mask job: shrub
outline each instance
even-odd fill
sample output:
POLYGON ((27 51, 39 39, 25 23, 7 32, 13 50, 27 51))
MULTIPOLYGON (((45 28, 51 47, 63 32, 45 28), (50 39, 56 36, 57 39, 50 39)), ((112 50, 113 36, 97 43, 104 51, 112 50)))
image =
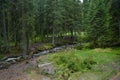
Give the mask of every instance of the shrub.
POLYGON ((94 44, 92 43, 86 43, 83 45, 83 49, 86 49, 91 48, 89 49, 94 48, 94 44))
POLYGON ((81 43, 77 44, 74 48, 79 50, 84 49, 90 49, 94 48, 94 45, 91 43, 82 43, 80 44, 81 43))
POLYGON ((92 69, 92 65, 96 64, 96 62, 92 59, 94 58, 90 57, 83 59, 77 56, 74 52, 74 50, 71 50, 71 52, 69 51, 70 52, 65 51, 64 53, 60 54, 54 54, 51 59, 57 68, 57 70, 56 74, 61 78, 64 80, 67 80, 68 77, 74 73, 79 72, 83 72, 87 70, 91 70, 92 69))
POLYGON ((81 44, 77 44, 74 48, 78 50, 81 50, 83 46, 81 44))

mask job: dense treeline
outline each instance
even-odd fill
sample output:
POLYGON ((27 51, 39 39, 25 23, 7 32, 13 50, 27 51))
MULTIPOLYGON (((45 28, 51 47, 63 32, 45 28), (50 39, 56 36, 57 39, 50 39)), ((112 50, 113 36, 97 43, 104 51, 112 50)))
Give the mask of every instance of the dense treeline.
POLYGON ((0 0, 0 54, 4 51, 8 51, 9 52, 11 51, 11 47, 14 47, 22 49, 22 54, 26 54, 29 48, 30 43, 39 42, 43 42, 47 40, 47 41, 52 43, 53 44, 57 43, 56 38, 60 38, 61 41, 66 35, 77 37, 77 41, 81 43, 82 42, 88 42, 95 47, 102 47, 116 45, 120 43, 120 1, 118 0, 83 0, 83 3, 79 0, 0 0))

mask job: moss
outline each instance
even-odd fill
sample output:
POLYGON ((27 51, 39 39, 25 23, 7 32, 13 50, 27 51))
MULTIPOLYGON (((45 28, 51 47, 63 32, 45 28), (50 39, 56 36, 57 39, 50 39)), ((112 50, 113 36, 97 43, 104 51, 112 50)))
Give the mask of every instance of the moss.
POLYGON ((48 44, 44 44, 38 47, 38 50, 41 51, 54 48, 55 46, 53 44, 47 43, 48 44))

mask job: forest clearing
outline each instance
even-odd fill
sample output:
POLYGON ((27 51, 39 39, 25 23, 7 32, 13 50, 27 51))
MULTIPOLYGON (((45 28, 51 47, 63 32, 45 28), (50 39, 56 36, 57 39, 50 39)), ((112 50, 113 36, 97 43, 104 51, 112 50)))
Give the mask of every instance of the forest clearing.
POLYGON ((0 80, 120 80, 120 0, 0 0, 0 80))

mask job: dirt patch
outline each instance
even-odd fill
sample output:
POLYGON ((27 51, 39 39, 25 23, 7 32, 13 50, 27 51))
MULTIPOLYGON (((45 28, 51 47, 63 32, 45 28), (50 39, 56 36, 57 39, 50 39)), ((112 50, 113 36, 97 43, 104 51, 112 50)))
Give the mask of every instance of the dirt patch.
POLYGON ((31 79, 29 80, 50 80, 52 79, 39 73, 37 72, 39 71, 33 70, 31 71, 26 75, 31 79))
POLYGON ((80 80, 101 80, 101 76, 94 73, 84 73, 86 74, 82 74, 79 79, 80 80))
POLYGON ((32 60, 21 62, 23 63, 15 64, 13 65, 8 68, 9 69, 0 70, 0 80, 30 80, 30 78, 23 72, 28 68, 35 67, 37 62, 37 59, 30 59, 32 60))
POLYGON ((9 67, 8 69, 0 70, 0 80, 52 80, 50 78, 39 73, 38 74, 38 70, 37 68, 37 72, 35 68, 38 66, 38 62, 43 59, 44 60, 46 60, 47 57, 44 57, 47 55, 43 56, 43 58, 40 57, 28 60, 25 61, 17 64, 15 64, 9 67), (28 70, 29 70, 29 73, 25 72, 28 70))
POLYGON ((30 79, 26 76, 25 75, 23 72, 27 67, 29 67, 28 63, 27 65, 23 63, 20 64, 12 66, 8 69, 2 70, 0 70, 0 80, 28 80, 30 79))
POLYGON ((120 80, 120 72, 118 73, 116 73, 118 74, 114 76, 111 80, 120 80))

